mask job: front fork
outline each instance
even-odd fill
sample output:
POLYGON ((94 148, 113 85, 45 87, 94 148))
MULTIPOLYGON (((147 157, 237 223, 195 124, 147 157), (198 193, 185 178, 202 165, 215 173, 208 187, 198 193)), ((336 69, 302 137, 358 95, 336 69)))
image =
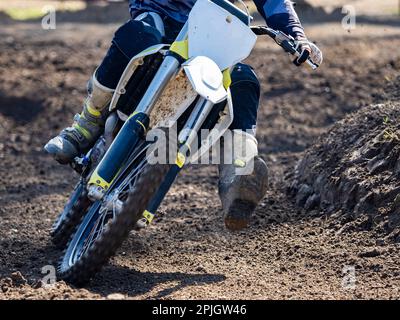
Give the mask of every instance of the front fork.
POLYGON ((88 187, 88 196, 94 200, 101 200, 112 183, 121 166, 127 159, 139 141, 145 137, 150 121, 149 116, 157 100, 161 95, 170 80, 176 75, 179 70, 180 66, 178 59, 172 56, 167 56, 164 60, 153 80, 135 111, 127 120, 114 140, 89 180, 88 187))
MULTIPOLYGON (((93 200, 101 200, 113 182, 121 167, 126 161, 138 142, 145 137, 150 122, 149 117, 157 101, 172 78, 178 74, 181 66, 181 62, 179 58, 173 55, 168 55, 164 60, 135 111, 124 124, 99 164, 91 176, 88 183, 88 196, 93 200)), ((204 98, 200 97, 195 106, 178 137, 178 151, 176 161, 171 167, 159 189, 144 214, 145 219, 150 223, 159 206, 175 180, 178 174, 187 162, 190 152, 190 147, 193 143, 197 143, 197 133, 213 107, 213 103, 204 98)), ((187 25, 185 25, 175 41, 177 42, 184 41, 187 37, 187 25)))
POLYGON ((191 147, 194 143, 198 143, 197 134, 205 120, 209 114, 214 104, 204 98, 200 98, 196 104, 194 109, 184 126, 178 137, 178 150, 176 160, 166 175, 160 187, 150 203, 147 210, 145 211, 144 215, 148 225, 152 221, 155 213, 171 187, 179 173, 185 165, 190 155, 191 147))
MULTIPOLYGON (((178 58, 171 55, 165 58, 140 102, 135 111, 124 124, 103 158, 91 176, 88 183, 88 197, 95 201, 102 199, 120 170, 121 165, 125 162, 132 151, 140 140, 144 137, 149 126, 149 116, 154 107, 156 102, 159 98, 169 82, 178 72, 180 68, 180 62, 178 58)), ((186 25, 178 36, 178 39, 185 39, 187 36, 187 27, 186 25)))

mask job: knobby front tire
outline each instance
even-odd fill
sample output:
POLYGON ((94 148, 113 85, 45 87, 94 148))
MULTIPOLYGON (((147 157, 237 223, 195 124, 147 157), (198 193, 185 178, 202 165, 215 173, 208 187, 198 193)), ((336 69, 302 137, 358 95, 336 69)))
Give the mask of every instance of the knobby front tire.
POLYGON ((127 199, 123 206, 122 210, 114 218, 109 220, 102 232, 89 248, 77 259, 72 258, 75 253, 77 241, 82 241, 82 235, 86 234, 87 238, 90 234, 90 230, 86 230, 90 220, 99 211, 100 205, 96 202, 89 210, 75 234, 72 238, 59 265, 58 272, 58 277, 77 286, 81 286, 88 282, 108 261, 113 256, 135 226, 137 221, 143 217, 143 213, 156 193, 164 178, 171 166, 158 164, 154 165, 147 165, 140 174, 134 188, 129 194, 127 199))
POLYGON ((51 229, 50 233, 51 239, 53 243, 56 247, 60 249, 64 249, 76 228, 80 223, 91 203, 87 196, 86 186, 81 179, 76 186, 71 194, 69 199, 63 210, 57 218, 51 229))

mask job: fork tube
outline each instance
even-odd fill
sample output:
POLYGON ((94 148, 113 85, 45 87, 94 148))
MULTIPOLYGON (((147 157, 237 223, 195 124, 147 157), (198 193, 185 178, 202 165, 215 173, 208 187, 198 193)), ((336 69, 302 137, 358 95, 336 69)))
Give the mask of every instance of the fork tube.
POLYGON ((90 197, 97 200, 101 199, 105 191, 110 185, 122 165, 134 149, 138 141, 144 137, 149 126, 150 120, 149 116, 156 102, 173 76, 177 74, 181 63, 173 56, 167 56, 163 62, 135 111, 124 124, 94 172, 91 177, 88 184, 89 192, 90 197))
POLYGON ((210 101, 206 99, 201 97, 197 103, 193 111, 189 117, 183 129, 179 134, 178 139, 179 144, 182 145, 186 144, 190 146, 192 144, 202 125, 209 114, 214 104, 210 101))
MULTIPOLYGON (((135 111, 138 112, 144 113, 148 115, 150 114, 156 102, 173 76, 177 74, 180 68, 180 61, 176 57, 172 56, 166 56, 154 78, 149 86, 140 102, 135 111)), ((188 32, 188 23, 186 23, 177 37, 176 41, 181 41, 187 38, 188 32)))
POLYGON ((142 113, 149 115, 154 107, 155 103, 159 98, 172 77, 176 75, 179 71, 180 63, 175 57, 171 56, 167 56, 164 60, 147 90, 136 109, 135 112, 142 113))

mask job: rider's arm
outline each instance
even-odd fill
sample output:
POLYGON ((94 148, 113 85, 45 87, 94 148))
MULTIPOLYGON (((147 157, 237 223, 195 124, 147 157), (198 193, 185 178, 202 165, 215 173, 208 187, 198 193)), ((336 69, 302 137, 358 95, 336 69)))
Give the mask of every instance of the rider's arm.
POLYGON ((305 33, 300 21, 295 11, 291 0, 253 0, 256 5, 258 10, 267 22, 268 26, 274 29, 279 30, 287 34, 292 36, 296 39, 301 40, 306 39, 305 33))

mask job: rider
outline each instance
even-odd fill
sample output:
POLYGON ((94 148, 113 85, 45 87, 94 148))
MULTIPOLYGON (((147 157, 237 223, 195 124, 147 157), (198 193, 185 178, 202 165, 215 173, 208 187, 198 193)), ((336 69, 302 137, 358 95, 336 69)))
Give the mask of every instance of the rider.
MULTIPOLYGON (((132 19, 125 23, 115 33, 110 48, 100 65, 95 71, 88 83, 88 95, 84 103, 82 113, 75 116, 73 125, 65 129, 57 136, 49 141, 45 147, 46 151, 54 156, 56 160, 63 164, 68 163, 81 153, 88 151, 103 132, 105 120, 108 114, 108 106, 121 76, 130 59, 148 47, 160 43, 172 43, 186 21, 189 13, 196 0, 129 0, 129 6, 132 19)), ((231 88, 234 110, 234 118, 231 128, 234 134, 233 141, 244 141, 240 147, 254 152, 253 163, 254 169, 251 175, 237 175, 235 170, 238 165, 236 161, 231 164, 220 165, 219 193, 224 211, 225 224, 228 229, 235 230, 242 229, 248 225, 250 217, 257 205, 265 195, 267 184, 267 165, 257 154, 257 141, 255 137, 256 121, 260 95, 260 85, 256 75, 250 66, 240 63, 234 67, 231 75, 232 81, 231 88)), ((310 46, 298 17, 290 0, 253 0, 258 10, 264 18, 269 26, 292 36, 296 40, 301 53, 293 62, 298 66, 305 62, 313 50, 319 50, 314 46, 310 46)))

